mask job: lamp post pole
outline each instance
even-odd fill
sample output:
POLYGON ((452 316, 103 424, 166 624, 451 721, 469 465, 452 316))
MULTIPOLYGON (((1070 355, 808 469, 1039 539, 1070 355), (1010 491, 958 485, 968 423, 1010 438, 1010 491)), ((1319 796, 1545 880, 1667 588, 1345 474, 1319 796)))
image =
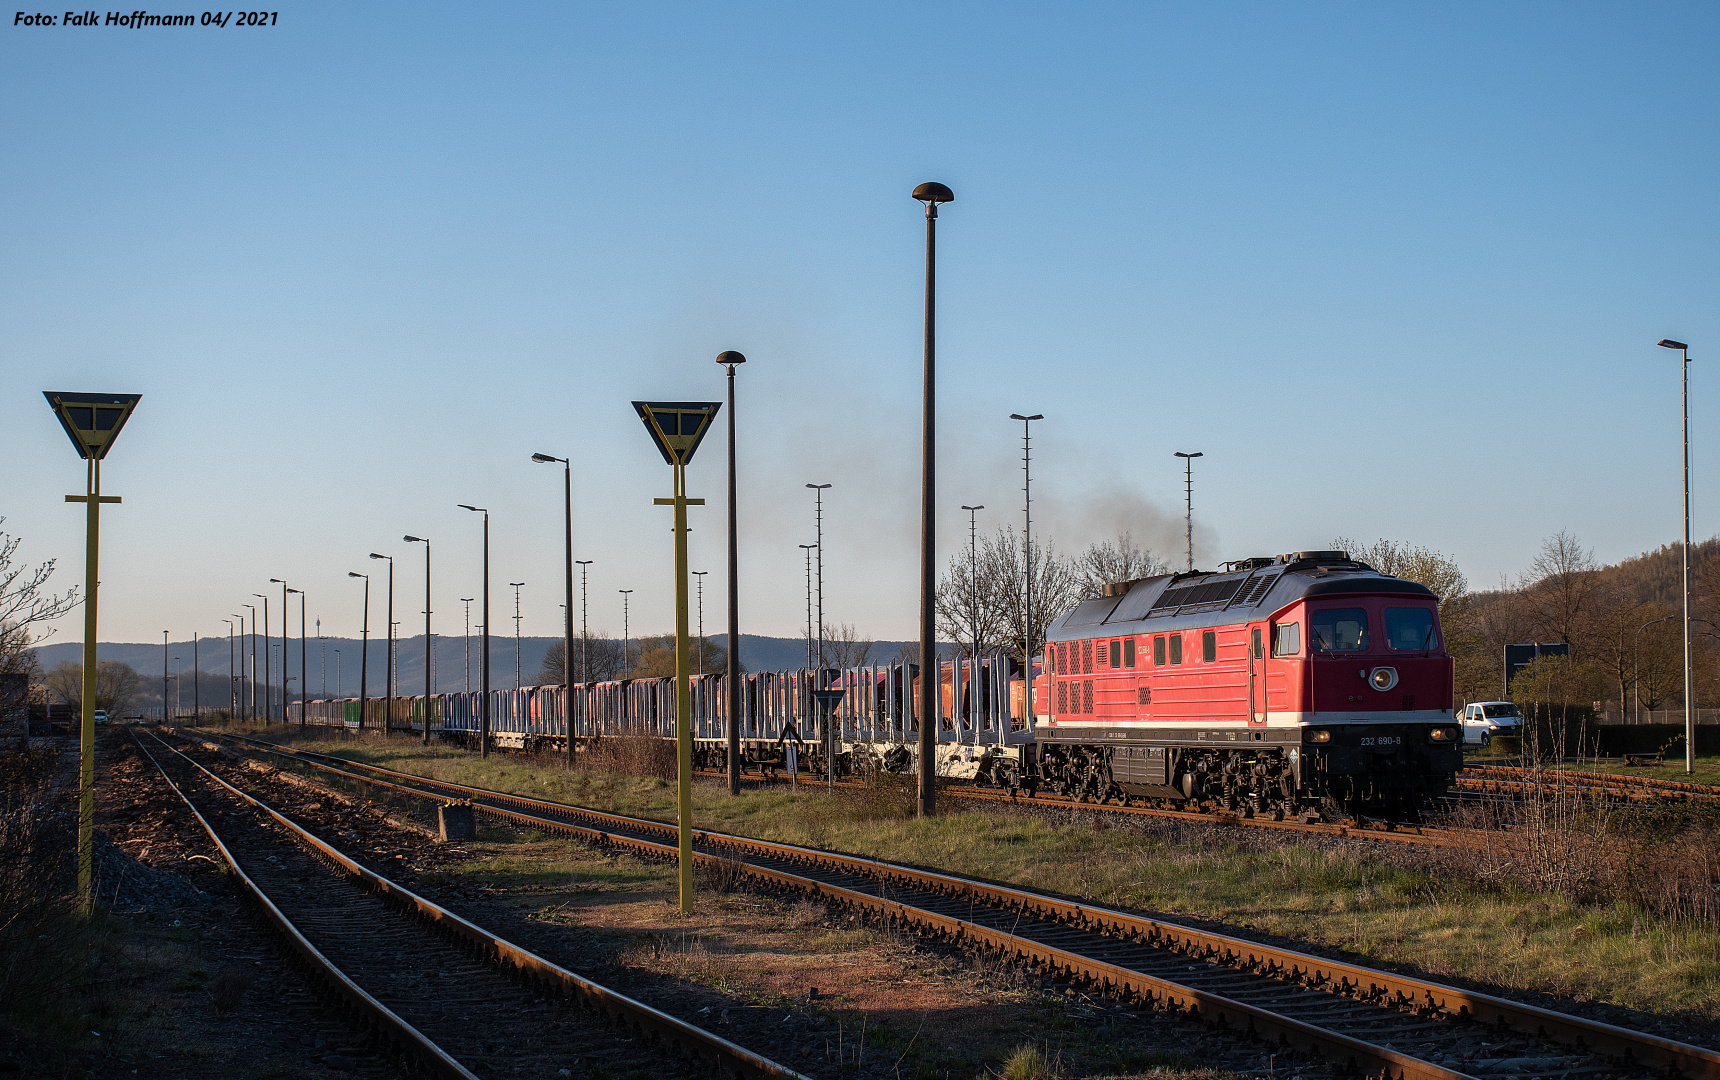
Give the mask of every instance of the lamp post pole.
POLYGON ((1680 351, 1682 355, 1683 453, 1683 500, 1684 534, 1682 556, 1684 651, 1684 698, 1686 729, 1686 774, 1694 772, 1694 719, 1693 700, 1694 688, 1692 670, 1690 564, 1691 530, 1690 519, 1688 371, 1690 361, 1687 344, 1669 339, 1661 339, 1659 346, 1680 351))
POLYGON ((480 666, 481 676, 480 727, 480 758, 487 758, 490 740, 490 669, 489 646, 490 625, 489 586, 489 510, 466 504, 459 504, 460 508, 483 514, 483 580, 481 613, 482 617, 480 666))
MULTIPOLYGON (((256 643, 256 605, 242 604, 250 613, 250 663, 247 684, 249 690, 248 717, 253 723, 257 718, 257 701, 258 691, 256 643)), ((243 654, 240 660, 243 664, 243 654)))
POLYGON ((301 727, 305 726, 307 721, 305 703, 308 699, 308 684, 307 680, 308 666, 306 622, 306 598, 303 590, 292 590, 301 596, 301 672, 300 679, 301 727))
POLYGON ((194 631, 193 639, 194 683, 193 726, 197 724, 200 714, 200 679, 199 646, 199 634, 194 631))
POLYGON ((163 630, 164 645, 163 666, 163 724, 172 723, 172 718, 168 704, 168 690, 170 677, 169 670, 169 631, 163 630))
POLYGON ((1011 413, 1011 419, 1023 421, 1024 517, 1024 622, 1023 657, 1024 691, 1024 725, 1030 731, 1034 720, 1033 693, 1034 676, 1032 668, 1038 651, 1032 633, 1033 619, 1032 588, 1034 568, 1031 541, 1031 454, 1030 423, 1044 418, 1042 414, 1024 415, 1011 413))
POLYGON ((423 726, 422 745, 429 746, 430 740, 432 685, 432 659, 433 655, 431 614, 432 608, 431 583, 431 545, 429 539, 406 535, 403 541, 424 543, 426 552, 425 575, 425 690, 422 711, 423 726))
POLYGON ((326 640, 320 632, 320 618, 315 622, 318 630, 321 676, 321 687, 320 696, 326 700, 328 696, 326 674, 327 647, 326 640))
POLYGON ((234 627, 231 618, 221 620, 229 626, 229 673, 230 695, 230 710, 236 706, 236 684, 233 677, 234 671, 234 627))
POLYGON ((369 557, 374 560, 385 560, 389 562, 387 614, 387 634, 385 652, 385 708, 382 727, 382 732, 385 738, 391 734, 393 717, 392 710, 395 691, 394 648, 395 623, 393 619, 394 577, 394 557, 371 552, 369 557))
POLYGON ((1193 570, 1192 552, 1192 460, 1203 456, 1202 452, 1187 453, 1174 451, 1174 456, 1184 459, 1185 463, 1185 540, 1187 547, 1187 571, 1193 570))
MULTIPOLYGON (((816 658, 817 667, 821 674, 826 662, 823 654, 824 635, 824 626, 822 600, 822 491, 831 487, 831 484, 818 484, 806 483, 806 487, 815 491, 815 525, 817 574, 817 616, 816 627, 818 643, 816 658)), ((814 681, 822 688, 822 674, 814 681)))
POLYGON ((540 463, 564 463, 565 562, 564 648, 563 709, 566 743, 567 765, 571 770, 574 756, 574 725, 572 685, 573 618, 572 614, 573 540, 571 500, 571 460, 543 454, 532 454, 532 461, 540 463))
POLYGON ((736 456, 735 367, 747 360, 742 353, 726 350, 717 357, 717 362, 726 368, 728 397, 728 617, 726 669, 727 717, 727 749, 726 758, 730 795, 739 795, 741 756, 739 738, 742 697, 740 663, 736 456))
POLYGON ((272 680, 272 663, 270 653, 270 629, 268 598, 263 594, 252 594, 263 601, 263 674, 262 681, 263 689, 262 715, 265 726, 272 721, 273 713, 272 680))
POLYGON ((337 685, 335 699, 344 699, 344 687, 341 654, 341 650, 337 648, 334 651, 336 661, 337 673, 337 685))
POLYGON ((290 705, 287 644, 290 623, 288 594, 292 591, 285 580, 270 578, 270 583, 282 584, 282 644, 281 667, 283 696, 281 717, 283 724, 287 723, 290 705))
POLYGON ((361 672, 358 723, 361 734, 364 729, 367 700, 368 654, 368 609, 369 575, 349 571, 349 578, 362 578, 364 583, 363 620, 361 634, 361 672))
POLYGON ((920 668, 918 750, 918 816, 927 818, 935 814, 935 747, 937 718, 938 678, 935 631, 936 568, 935 563, 935 272, 937 205, 953 201, 953 192, 944 184, 929 182, 914 188, 913 197, 924 204, 926 217, 926 262, 924 316, 924 360, 923 379, 920 621, 920 668))

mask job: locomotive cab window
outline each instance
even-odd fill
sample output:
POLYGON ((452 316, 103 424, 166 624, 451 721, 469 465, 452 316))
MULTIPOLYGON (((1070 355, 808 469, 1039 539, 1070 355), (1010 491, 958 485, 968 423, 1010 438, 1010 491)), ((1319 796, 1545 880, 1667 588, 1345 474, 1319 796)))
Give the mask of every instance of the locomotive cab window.
POLYGON ((1152 646, 1153 666, 1164 666, 1166 662, 1166 638, 1162 635, 1154 636, 1152 646))
POLYGON ((1388 649, 1396 651, 1417 651, 1430 650, 1438 646, 1438 637, 1434 624, 1433 611, 1423 608, 1386 608, 1384 615, 1388 649))
POLYGON ((1112 639, 1109 643, 1108 651, 1110 668, 1117 669, 1121 667, 1121 644, 1119 640, 1112 639))
POLYGON ((1367 651, 1369 647, 1368 621, 1366 610, 1358 608, 1332 609, 1310 612, 1310 647, 1312 651, 1322 653, 1367 651))
POLYGON ((1136 640, 1132 637, 1124 640, 1123 645, 1123 663, 1125 668, 1132 668, 1136 667, 1136 640))
POLYGON ((1217 655, 1216 632, 1210 630, 1204 632, 1202 636, 1202 660, 1206 663, 1216 662, 1217 655))
POLYGON ((1169 636, 1169 661, 1173 666, 1182 664, 1183 640, 1181 634, 1169 636))
POLYGON ((1277 657, 1291 657, 1299 655, 1301 650, 1301 634, 1299 622, 1276 624, 1273 628, 1273 641, 1272 656, 1277 657))

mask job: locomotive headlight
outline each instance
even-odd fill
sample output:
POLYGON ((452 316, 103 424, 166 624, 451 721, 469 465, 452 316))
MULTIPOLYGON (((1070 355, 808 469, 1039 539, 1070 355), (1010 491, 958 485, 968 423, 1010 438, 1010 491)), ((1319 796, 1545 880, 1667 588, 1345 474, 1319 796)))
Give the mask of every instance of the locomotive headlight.
POLYGON ((1395 668, 1388 666, 1380 666, 1372 669, 1369 678, 1370 685, 1376 690, 1381 692, 1388 691, 1395 687, 1400 679, 1395 668))
POLYGON ((1459 738, 1459 729, 1452 727, 1436 727, 1429 730, 1430 741, 1441 742, 1453 742, 1459 738))
POLYGON ((1309 741, 1313 743, 1320 744, 1329 743, 1332 738, 1332 734, 1329 730, 1323 729, 1309 731, 1309 741))

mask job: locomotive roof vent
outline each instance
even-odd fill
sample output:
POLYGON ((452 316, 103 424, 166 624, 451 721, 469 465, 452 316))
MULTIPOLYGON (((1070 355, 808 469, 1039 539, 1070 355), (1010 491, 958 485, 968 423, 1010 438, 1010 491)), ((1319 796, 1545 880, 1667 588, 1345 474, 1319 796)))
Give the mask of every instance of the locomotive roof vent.
POLYGON ((1105 597, 1120 597, 1126 595, 1132 587, 1142 581, 1148 580, 1145 578, 1106 583, 1101 594, 1105 597))
POLYGON ((1259 557, 1253 557, 1244 559, 1230 561, 1220 564, 1229 572, 1250 571, 1272 565, 1282 560, 1273 558, 1259 557))
POLYGON ((1301 551, 1287 554, 1282 554, 1277 557, 1277 562, 1287 564, 1295 562, 1320 563, 1340 563, 1349 561, 1348 553, 1343 551, 1301 551))

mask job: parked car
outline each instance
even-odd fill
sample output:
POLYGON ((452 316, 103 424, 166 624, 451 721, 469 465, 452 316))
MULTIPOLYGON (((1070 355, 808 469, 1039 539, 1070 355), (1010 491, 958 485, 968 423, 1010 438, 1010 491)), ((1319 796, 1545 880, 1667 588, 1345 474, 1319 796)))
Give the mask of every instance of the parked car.
POLYGON ((108 711, 99 709, 94 711, 94 722, 97 724, 104 724, 108 722, 108 711))
POLYGON ((1470 702, 1461 714, 1463 742, 1467 745, 1487 747, 1494 735, 1516 735, 1520 732, 1521 716, 1516 705, 1509 701, 1470 702))

